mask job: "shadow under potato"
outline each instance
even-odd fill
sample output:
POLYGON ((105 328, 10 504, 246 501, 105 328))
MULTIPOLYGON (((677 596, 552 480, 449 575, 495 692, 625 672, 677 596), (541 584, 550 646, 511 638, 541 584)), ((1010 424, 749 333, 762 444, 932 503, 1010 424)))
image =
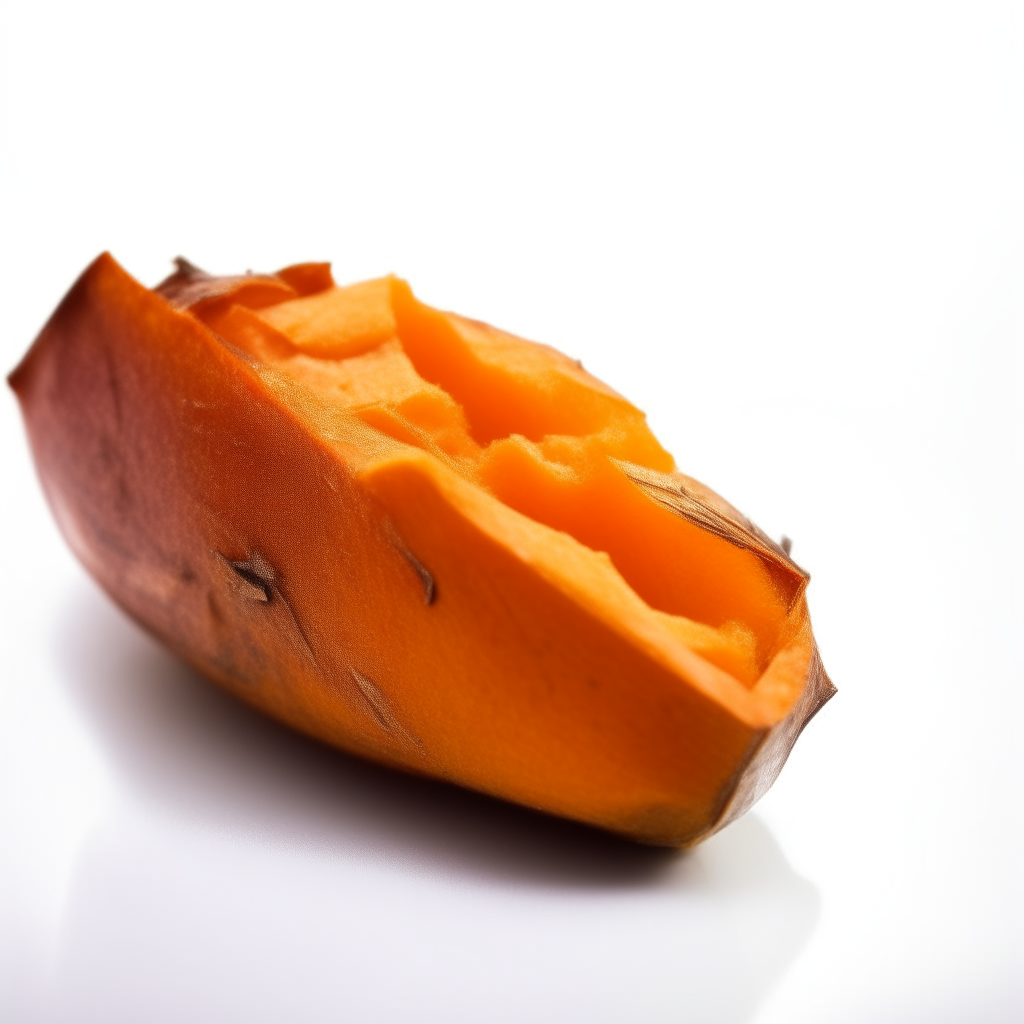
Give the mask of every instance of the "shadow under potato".
POLYGON ((385 857, 413 860, 428 869, 560 885, 628 886, 652 882, 685 855, 678 851, 639 845, 603 832, 439 782, 405 774, 358 759, 290 730, 229 696, 170 654, 95 591, 82 588, 66 606, 59 626, 58 651, 72 696, 103 740, 119 778, 145 800, 214 827, 258 835, 262 841, 313 845, 324 851, 372 847, 385 857))
POLYGON ((747 1021, 814 929, 820 902, 816 888, 792 872, 767 828, 750 814, 692 852, 651 848, 435 781, 409 776, 347 756, 266 719, 195 674, 127 619, 93 587, 84 585, 71 596, 57 623, 57 653, 71 694, 107 752, 119 784, 141 805, 190 834, 219 832, 231 846, 228 868, 199 860, 186 839, 162 850, 159 829, 141 840, 118 808, 84 847, 66 912, 59 988, 63 1022, 136 1021, 162 998, 161 1020, 263 1020, 404 1019, 414 1005, 420 1020, 651 1020, 747 1021), (320 861, 318 891, 280 874, 245 874, 253 846, 288 853, 274 872, 308 871, 310 852, 320 861), (213 990, 230 993, 227 1003, 197 1011, 213 990), (377 945, 354 936, 383 928, 377 945), (302 976, 303 1010, 297 1002, 295 976, 302 976), (255 914, 253 926, 234 920, 255 914))
MULTIPOLYGON (((275 722, 220 690, 154 641, 90 585, 83 585, 69 600, 59 624, 58 651, 74 699, 103 740, 119 778, 145 800, 207 825, 257 836, 264 843, 295 843, 327 851, 357 848, 416 862, 426 869, 560 886, 649 886, 668 873, 676 877, 694 853, 640 845, 598 830, 436 781, 408 775, 349 756, 275 722)), ((728 858, 748 883, 790 871, 773 839, 761 823, 750 815, 715 838, 743 833, 728 858)))

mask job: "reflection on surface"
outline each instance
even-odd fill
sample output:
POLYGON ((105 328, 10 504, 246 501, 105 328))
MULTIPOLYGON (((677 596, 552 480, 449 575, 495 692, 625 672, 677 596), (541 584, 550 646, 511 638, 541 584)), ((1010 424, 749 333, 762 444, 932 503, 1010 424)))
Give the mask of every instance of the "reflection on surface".
POLYGON ((70 691, 107 750, 124 794, 81 854, 65 916, 57 1017, 66 1021, 401 1021, 746 1021, 809 935, 817 918, 819 897, 812 886, 792 873, 767 829, 751 815, 690 854, 646 848, 464 791, 362 763, 281 728, 213 688, 152 642, 93 590, 77 593, 60 626, 58 641, 70 691))

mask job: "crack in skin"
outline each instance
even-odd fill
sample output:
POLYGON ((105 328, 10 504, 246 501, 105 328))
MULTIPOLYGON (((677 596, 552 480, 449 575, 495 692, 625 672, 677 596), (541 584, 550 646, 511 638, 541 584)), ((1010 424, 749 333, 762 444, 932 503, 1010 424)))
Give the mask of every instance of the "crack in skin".
POLYGON ((256 600, 266 603, 271 601, 273 593, 272 584, 260 577, 247 562, 227 562, 230 567, 247 586, 243 588, 247 595, 256 600))
POLYGON ((234 575, 235 588, 246 597, 262 603, 270 603, 274 595, 276 574, 263 557, 256 554, 246 561, 231 561, 219 551, 213 552, 224 566, 230 569, 234 575))
POLYGON ((350 675, 376 721, 385 731, 402 739, 418 748, 422 748, 422 742, 405 728, 392 711, 387 697, 374 681, 350 665, 349 670, 350 675))
POLYGON ((400 553, 415 573, 423 587, 425 603, 428 606, 434 604, 437 598, 437 590, 436 581, 432 573, 419 560, 408 547, 389 518, 385 525, 385 533, 392 546, 400 553))
POLYGON ((278 574, 266 558, 257 551, 252 552, 246 561, 232 561, 218 551, 214 551, 215 556, 232 572, 235 589, 248 599, 267 605, 277 603, 281 605, 289 617, 304 650, 314 664, 318 665, 317 659, 307 635, 290 604, 281 591, 278 585, 278 574))
POLYGON ((420 578, 424 588, 426 605, 432 605, 435 601, 437 596, 435 580, 433 576, 419 560, 407 549, 403 547, 402 552, 406 559, 420 578))

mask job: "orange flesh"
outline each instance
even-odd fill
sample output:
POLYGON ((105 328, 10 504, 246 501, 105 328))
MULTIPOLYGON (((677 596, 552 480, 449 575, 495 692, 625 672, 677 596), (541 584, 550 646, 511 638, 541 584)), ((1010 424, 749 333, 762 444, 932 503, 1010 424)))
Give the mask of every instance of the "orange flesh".
POLYGON ((332 288, 253 310, 243 296, 192 309, 219 336, 264 364, 291 377, 336 407, 355 413, 364 423, 392 439, 427 452, 512 509, 575 538, 593 552, 605 552, 625 582, 649 607, 651 617, 682 643, 750 689, 779 650, 800 629, 764 562, 754 552, 732 545, 653 503, 608 457, 662 472, 674 470, 674 462, 649 431, 642 413, 576 363, 552 349, 516 338, 489 326, 424 306, 400 279, 388 278, 332 288))
POLYGON ((21 401, 43 487, 71 549, 121 606, 203 673, 242 699, 292 726, 347 751, 655 843, 692 845, 739 815, 770 786, 802 728, 833 692, 817 655, 803 593, 807 576, 721 497, 678 473, 634 406, 555 350, 423 305, 394 277, 335 289, 327 264, 303 264, 269 275, 213 278, 179 259, 177 273, 150 292, 103 254, 81 275, 10 380, 21 401))

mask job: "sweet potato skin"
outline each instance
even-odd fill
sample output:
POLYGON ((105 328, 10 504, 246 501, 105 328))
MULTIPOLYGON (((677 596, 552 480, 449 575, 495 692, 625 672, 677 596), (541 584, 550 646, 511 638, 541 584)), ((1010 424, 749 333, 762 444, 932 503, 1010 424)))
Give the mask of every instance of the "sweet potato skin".
POLYGON ((494 530, 487 500, 468 497, 458 478, 267 372, 162 297, 142 287, 105 254, 81 275, 10 380, 20 399, 43 488, 70 547, 116 602, 190 664, 242 699, 302 731, 365 758, 453 782, 650 843, 683 846, 699 841, 745 810, 774 780, 800 730, 832 693, 807 625, 798 652, 806 681, 799 699, 782 713, 735 709, 683 680, 668 665, 613 630, 541 574, 494 530))

